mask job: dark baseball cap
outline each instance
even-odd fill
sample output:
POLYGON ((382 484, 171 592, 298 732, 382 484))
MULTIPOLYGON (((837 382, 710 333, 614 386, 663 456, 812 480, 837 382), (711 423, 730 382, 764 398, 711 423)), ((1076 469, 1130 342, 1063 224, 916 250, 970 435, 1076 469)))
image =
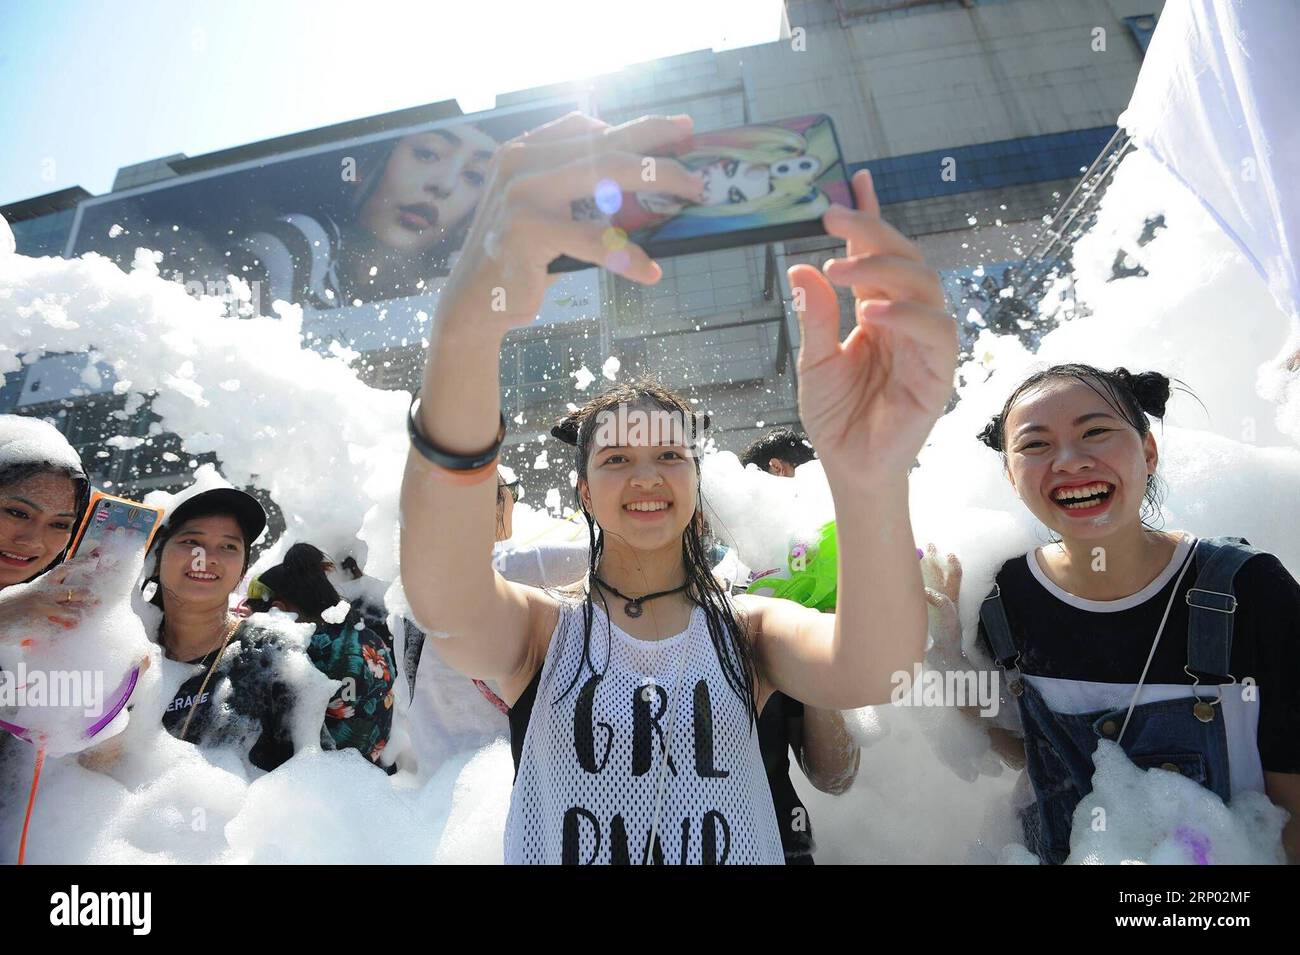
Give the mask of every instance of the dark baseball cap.
POLYGON ((197 494, 187 499, 173 510, 166 519, 166 526, 176 528, 189 519, 216 514, 229 514, 237 521, 243 534, 246 552, 267 526, 267 516, 263 507, 252 495, 234 488, 215 488, 197 494))

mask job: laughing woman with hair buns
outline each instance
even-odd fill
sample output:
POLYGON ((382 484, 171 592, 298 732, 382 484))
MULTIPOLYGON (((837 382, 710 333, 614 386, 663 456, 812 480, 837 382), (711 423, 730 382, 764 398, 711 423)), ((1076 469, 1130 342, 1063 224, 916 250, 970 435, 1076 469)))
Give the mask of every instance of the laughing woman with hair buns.
POLYGON ((1158 450, 1150 420, 1163 418, 1171 383, 1163 374, 1071 364, 1054 366, 1023 380, 978 438, 1001 455, 1006 476, 1027 509, 1059 539, 1006 562, 981 606, 978 643, 1005 673, 1006 703, 1019 711, 1024 749, 1004 730, 994 729, 994 746, 1021 749, 1036 799, 1021 813, 1027 844, 1043 862, 1061 863, 1069 856, 1076 805, 1092 791, 1093 753, 1103 740, 1118 744, 1139 768, 1176 771, 1228 800, 1244 792, 1262 792, 1293 815, 1283 833, 1283 847, 1293 862, 1300 858, 1300 588, 1277 558, 1232 537, 1199 539, 1187 532, 1161 530, 1150 523, 1160 512, 1162 484, 1157 474, 1158 450))
MULTIPOLYGON (((636 283, 654 284, 662 271, 636 244, 608 246, 599 223, 573 221, 570 208, 607 179, 629 192, 642 187, 643 160, 691 133, 689 117, 648 117, 616 127, 575 113, 520 137, 498 150, 467 244, 438 303, 421 394, 408 419, 412 443, 402 489, 402 577, 412 610, 446 661, 472 678, 498 680, 510 712, 517 770, 505 835, 505 861, 512 863, 784 863, 783 851, 755 733, 755 717, 774 690, 816 707, 847 709, 888 701, 892 676, 922 659, 927 608, 909 520, 906 473, 950 395, 958 342, 937 276, 916 247, 882 220, 868 173, 853 180, 859 210, 833 206, 823 217, 827 232, 848 242, 847 254, 819 269, 803 264, 789 270, 802 329, 799 402, 803 425, 821 457, 836 507, 841 546, 838 614, 822 614, 781 599, 727 595, 709 573, 699 542, 703 516, 695 441, 703 422, 678 395, 646 388, 628 396, 629 413, 666 415, 680 427, 666 434, 617 426, 624 408, 599 407, 573 425, 581 455, 577 494, 592 531, 592 564, 581 599, 509 582, 492 569, 496 461, 506 431, 497 389, 503 335, 534 320, 549 282, 547 263, 564 254, 605 267, 636 283), (836 286, 854 289, 857 324, 841 343, 836 286)), ((704 182, 675 161, 659 158, 656 165, 661 191, 699 200, 704 182)))

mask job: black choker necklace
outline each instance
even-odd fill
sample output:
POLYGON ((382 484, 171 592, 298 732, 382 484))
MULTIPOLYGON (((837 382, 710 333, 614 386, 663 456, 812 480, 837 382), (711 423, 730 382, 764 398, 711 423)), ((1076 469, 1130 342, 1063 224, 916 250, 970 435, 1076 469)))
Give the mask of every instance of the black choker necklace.
POLYGON ((596 582, 626 602, 624 609, 628 617, 639 618, 643 612, 642 604, 646 601, 660 597, 680 592, 686 589, 688 582, 676 588, 650 594, 637 598, 630 597, 622 593, 599 577, 593 575, 596 582))

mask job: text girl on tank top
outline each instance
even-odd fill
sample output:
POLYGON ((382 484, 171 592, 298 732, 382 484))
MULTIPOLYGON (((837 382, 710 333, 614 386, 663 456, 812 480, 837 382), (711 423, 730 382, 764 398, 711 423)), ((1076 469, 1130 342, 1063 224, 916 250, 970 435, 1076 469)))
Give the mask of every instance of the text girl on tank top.
MULTIPOLYGON (((601 223, 574 222, 570 206, 606 179, 625 189, 638 189, 640 162, 691 133, 689 117, 649 117, 616 128, 576 113, 521 136, 495 156, 475 221, 438 304, 422 391, 408 418, 412 449, 402 487, 402 574, 410 607, 445 661, 474 679, 498 679, 505 702, 514 706, 537 677, 505 841, 511 862, 783 862, 754 732, 756 714, 774 690, 816 707, 846 709, 888 700, 893 672, 910 670, 923 654, 926 609, 908 516, 906 472, 949 396, 957 339, 937 274, 926 266, 917 248, 881 220, 869 173, 854 177, 857 210, 834 206, 824 217, 825 228, 848 243, 847 255, 819 269, 796 265, 789 278, 801 301, 800 406, 806 431, 820 453, 837 509, 843 586, 837 615, 820 614, 785 600, 724 594, 706 562, 698 450, 707 417, 653 382, 619 386, 573 413, 555 431, 574 446, 577 499, 588 521, 591 550, 587 588, 580 602, 507 581, 491 568, 495 462, 506 435, 497 385, 504 334, 533 321, 548 283, 547 264, 562 254, 614 269, 627 280, 653 284, 662 272, 634 243, 621 246, 611 259, 601 223), (858 301, 855 331, 841 344, 837 287, 870 289, 871 301, 858 301)), ((705 183, 675 160, 658 159, 658 188, 698 201, 705 183)))
MULTIPOLYGON (((1073 809, 1091 791, 1092 755, 1101 739, 1117 742, 1139 767, 1180 772, 1227 799, 1242 791, 1262 791, 1293 815, 1282 836, 1293 862, 1300 852, 1300 587, 1277 559, 1233 537, 1199 540, 1184 532, 1160 532, 1145 526, 1146 508, 1158 513, 1157 449, 1147 416, 1163 417, 1171 382, 1159 373, 1104 372, 1087 365, 1061 365, 1034 375, 1018 387, 980 437, 1003 455, 1007 476, 1030 511, 1062 539, 1004 564, 980 610, 979 644, 1003 669, 1006 702, 1018 710, 1034 803, 1021 814, 1027 843, 1043 862, 1061 863, 1069 854, 1073 809)), ((1009 745, 1005 731, 994 731, 1000 749, 1009 745)))

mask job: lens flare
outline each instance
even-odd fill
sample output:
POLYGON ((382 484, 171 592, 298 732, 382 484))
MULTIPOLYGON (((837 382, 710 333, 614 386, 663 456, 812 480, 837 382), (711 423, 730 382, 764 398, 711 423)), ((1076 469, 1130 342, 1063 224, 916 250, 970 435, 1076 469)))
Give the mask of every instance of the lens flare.
POLYGON ((611 252, 620 252, 627 246, 628 242, 627 234, 623 229, 611 226, 603 231, 601 239, 602 243, 607 250, 611 252))
POLYGON ((611 179, 602 179, 596 185, 594 191, 594 200, 596 205, 604 215, 611 216, 618 212, 622 205, 622 189, 611 179))

